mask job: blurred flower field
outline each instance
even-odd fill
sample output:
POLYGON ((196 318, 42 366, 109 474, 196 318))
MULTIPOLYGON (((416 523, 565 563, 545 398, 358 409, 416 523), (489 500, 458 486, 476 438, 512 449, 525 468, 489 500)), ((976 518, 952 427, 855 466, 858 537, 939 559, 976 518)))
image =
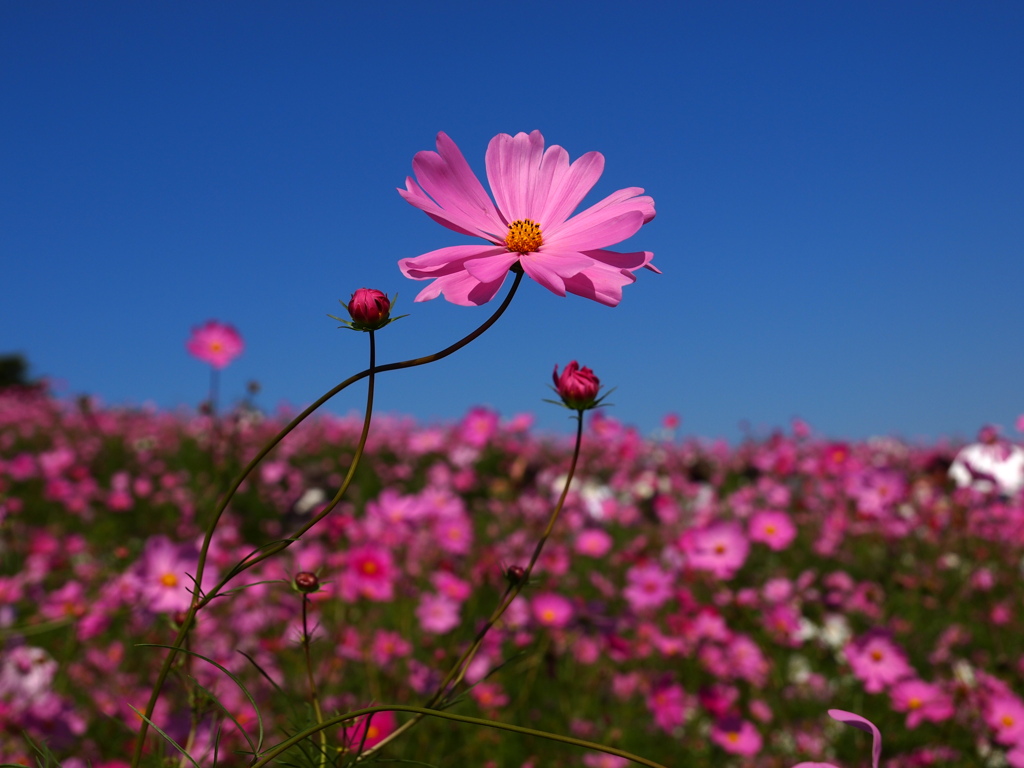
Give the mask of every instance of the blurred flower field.
MULTIPOLYGON (((1024 766, 1024 632, 1020 589, 1024 536, 1024 494, 955 487, 947 475, 959 445, 910 445, 890 438, 848 443, 819 439, 804 425, 738 446, 665 436, 652 440, 597 410, 587 419, 582 454, 567 505, 524 591, 487 636, 449 711, 598 741, 673 766, 791 767, 799 761, 827 761, 851 768, 867 764, 868 737, 827 718, 829 707, 860 713, 882 730, 884 766, 1024 766)), ((375 704, 422 705, 500 599, 508 577, 527 562, 563 486, 572 445, 568 438, 536 434, 527 415, 504 420, 491 410, 473 409, 457 424, 430 427, 397 417, 376 417, 355 481, 341 505, 284 554, 248 570, 200 615, 155 711, 154 724, 203 765, 247 765, 259 736, 274 744, 314 723, 304 658, 302 585, 308 586, 309 652, 324 713, 342 713, 375 704)), ((39 387, 0 391, 0 763, 34 765, 48 754, 68 768, 127 766, 155 673, 190 601, 202 533, 220 491, 287 418, 242 407, 223 415, 104 407, 89 400, 63 401, 39 387)), ((320 415, 292 433, 241 487, 216 531, 203 587, 257 549, 287 536, 331 499, 349 467, 363 418, 320 415)), ((445 766, 621 766, 622 758, 521 735, 428 718, 367 759, 445 766)), ((399 711, 327 732, 330 765, 344 763, 409 719, 399 711)), ((311 738, 277 764, 322 765, 321 741, 311 738)), ((153 739, 146 765, 189 765, 166 741, 153 739)))

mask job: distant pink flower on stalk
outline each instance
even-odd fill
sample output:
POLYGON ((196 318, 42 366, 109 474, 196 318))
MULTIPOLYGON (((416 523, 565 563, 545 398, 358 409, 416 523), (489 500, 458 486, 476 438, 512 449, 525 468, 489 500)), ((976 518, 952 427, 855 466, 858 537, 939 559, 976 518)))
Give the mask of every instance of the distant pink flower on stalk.
POLYGON ((601 153, 589 152, 570 164, 568 153, 556 144, 546 148, 540 131, 515 135, 499 134, 490 141, 486 155, 486 170, 495 203, 489 196, 456 145, 444 132, 437 135, 437 151, 420 151, 413 159, 414 178, 406 178, 406 189, 398 191, 404 199, 450 230, 484 239, 487 244, 451 246, 398 262, 402 273, 413 279, 434 281, 420 292, 415 301, 429 300, 443 294, 449 302, 466 306, 484 304, 496 295, 510 269, 518 264, 527 275, 558 295, 575 294, 613 307, 619 303, 623 286, 635 281, 634 272, 644 266, 654 271, 651 252, 618 253, 604 249, 630 237, 655 216, 654 202, 637 187, 619 190, 579 214, 571 215, 600 177, 605 162, 601 153))
POLYGON ((193 329, 192 334, 186 344, 188 352, 198 359, 211 365, 218 370, 225 367, 244 350, 244 343, 239 333, 232 325, 210 320, 202 326, 193 329))

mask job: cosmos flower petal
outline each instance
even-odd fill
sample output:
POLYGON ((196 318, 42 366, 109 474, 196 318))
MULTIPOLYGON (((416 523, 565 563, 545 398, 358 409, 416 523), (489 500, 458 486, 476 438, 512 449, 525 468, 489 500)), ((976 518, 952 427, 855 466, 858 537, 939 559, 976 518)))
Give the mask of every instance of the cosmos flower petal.
POLYGON ((414 158, 413 165, 416 181, 407 178, 407 190, 402 196, 412 204, 422 209, 442 224, 458 231, 492 239, 496 236, 504 236, 505 225, 480 182, 453 141, 443 132, 437 135, 437 152, 421 151, 414 158), (426 193, 436 204, 428 209, 422 193, 426 193), (422 194, 416 194, 417 182, 422 194))
POLYGON ((489 254, 483 258, 467 259, 464 264, 464 269, 480 282, 490 282, 503 278, 510 268, 519 258, 519 254, 506 251, 502 248, 499 254, 489 254))
POLYGON ((527 254, 520 257, 520 262, 526 274, 539 283, 561 297, 566 295, 565 282, 565 277, 551 268, 551 261, 533 258, 537 254, 527 254))
POLYGON ((432 251, 417 257, 399 260, 399 267, 404 275, 413 279, 427 279, 451 272, 456 269, 461 269, 467 260, 491 256, 508 254, 507 248, 490 245, 464 245, 462 246, 452 246, 432 251))
POLYGON ((600 269, 594 268, 573 276, 564 281, 567 292, 596 301, 607 306, 615 306, 622 300, 622 287, 631 283, 635 282, 635 276, 628 271, 609 269, 600 269))
POLYGON ((857 714, 843 710, 833 709, 828 709, 829 716, 838 721, 857 728, 872 734, 873 739, 872 758, 872 764, 873 768, 878 768, 882 746, 882 738, 879 729, 871 722, 865 718, 857 714))
POLYGON ((653 253, 645 251, 625 253, 598 249, 584 251, 583 255, 616 269, 633 271, 640 268, 645 267, 660 273, 650 262, 653 258, 653 253))
POLYGON ((419 302, 430 300, 442 295, 451 303, 463 306, 480 306, 494 298, 504 281, 506 273, 499 279, 488 283, 481 282, 464 270, 460 270, 436 278, 417 295, 414 301, 419 302))
POLYGON ((554 150, 558 150, 557 158, 560 162, 555 172, 546 202, 537 215, 539 220, 545 222, 550 228, 566 221, 600 177, 604 168, 604 156, 598 152, 588 152, 568 166, 568 153, 560 147, 551 147, 545 155, 545 163, 550 155, 555 157, 554 150))
POLYGON ((509 223, 519 219, 535 219, 537 215, 537 198, 539 192, 546 193, 539 183, 541 175, 541 162, 544 155, 544 141, 540 132, 536 130, 529 134, 520 132, 515 137, 505 134, 496 135, 489 143, 485 159, 488 179, 498 207, 509 223))
POLYGON ((592 214, 581 214, 574 217, 556 231, 546 235, 545 242, 560 249, 579 251, 601 249, 626 239, 636 233, 643 224, 642 214, 638 211, 610 211, 606 209, 592 214))

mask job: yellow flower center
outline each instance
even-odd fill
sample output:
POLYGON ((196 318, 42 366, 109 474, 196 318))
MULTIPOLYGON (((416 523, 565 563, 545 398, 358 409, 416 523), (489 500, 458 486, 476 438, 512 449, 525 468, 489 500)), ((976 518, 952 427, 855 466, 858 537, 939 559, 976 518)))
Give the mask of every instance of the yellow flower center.
POLYGON ((374 575, 379 571, 378 567, 376 563, 372 561, 364 561, 360 567, 363 574, 370 576, 374 575))
POLYGON ((175 587, 178 583, 178 579, 175 574, 169 572, 164 574, 160 578, 160 582, 163 586, 170 587, 175 587))
POLYGON ((505 241, 508 251, 524 254, 537 251, 543 242, 540 226, 535 222, 529 219, 515 220, 508 227, 509 231, 505 241))
POLYGON ((921 707, 923 703, 921 699, 917 697, 911 697, 908 703, 908 709, 915 710, 921 707))
POLYGON ((1005 727, 1011 727, 1015 722, 1013 717, 1007 714, 1004 714, 1001 719, 1001 721, 1005 727))
POLYGON ((223 346, 222 342, 218 341, 212 341, 209 345, 210 351, 214 352, 218 352, 222 350, 223 346))

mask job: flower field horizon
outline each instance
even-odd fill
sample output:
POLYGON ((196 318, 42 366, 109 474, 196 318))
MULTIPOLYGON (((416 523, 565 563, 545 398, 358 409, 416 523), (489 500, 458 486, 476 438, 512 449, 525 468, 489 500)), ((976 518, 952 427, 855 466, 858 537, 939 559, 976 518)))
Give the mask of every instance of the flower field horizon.
MULTIPOLYGON (((826 709, 855 711, 878 726, 884 738, 882 766, 1024 765, 1024 699, 1020 581, 1024 547, 1024 494, 956 487, 947 474, 960 446, 947 442, 915 446, 890 438, 847 442, 817 437, 804 425, 741 443, 646 438, 599 409, 586 422, 579 463, 561 518, 522 593, 484 639, 447 711, 594 741, 673 766, 790 767, 803 760, 862 766, 868 738, 829 720, 826 709)), ((486 619, 506 584, 526 562, 566 479, 572 440, 535 432, 527 415, 504 420, 494 411, 476 407, 455 424, 421 425, 408 417, 376 417, 349 493, 339 507, 279 556, 252 568, 201 614, 152 718, 166 739, 150 743, 145 765, 179 764, 172 739, 203 765, 249 765, 259 734, 271 745, 317 722, 305 686, 308 651, 324 716, 376 705, 419 706, 486 619)), ((244 406, 223 414, 100 406, 87 398, 61 401, 42 387, 0 390, 0 763, 110 767, 126 765, 154 671, 190 603, 202 529, 226 483, 287 419, 244 406)), ((270 454, 236 493, 213 539, 203 589, 259 548, 281 540, 329 501, 352 459, 363 418, 321 415, 304 423, 270 454)), ((621 766, 626 759, 517 734, 429 718, 375 754, 374 759, 427 760, 436 765, 621 766)), ((351 762, 410 718, 401 711, 326 732, 331 765, 351 762)), ((327 757, 318 739, 307 739, 280 764, 319 765, 327 757)))

